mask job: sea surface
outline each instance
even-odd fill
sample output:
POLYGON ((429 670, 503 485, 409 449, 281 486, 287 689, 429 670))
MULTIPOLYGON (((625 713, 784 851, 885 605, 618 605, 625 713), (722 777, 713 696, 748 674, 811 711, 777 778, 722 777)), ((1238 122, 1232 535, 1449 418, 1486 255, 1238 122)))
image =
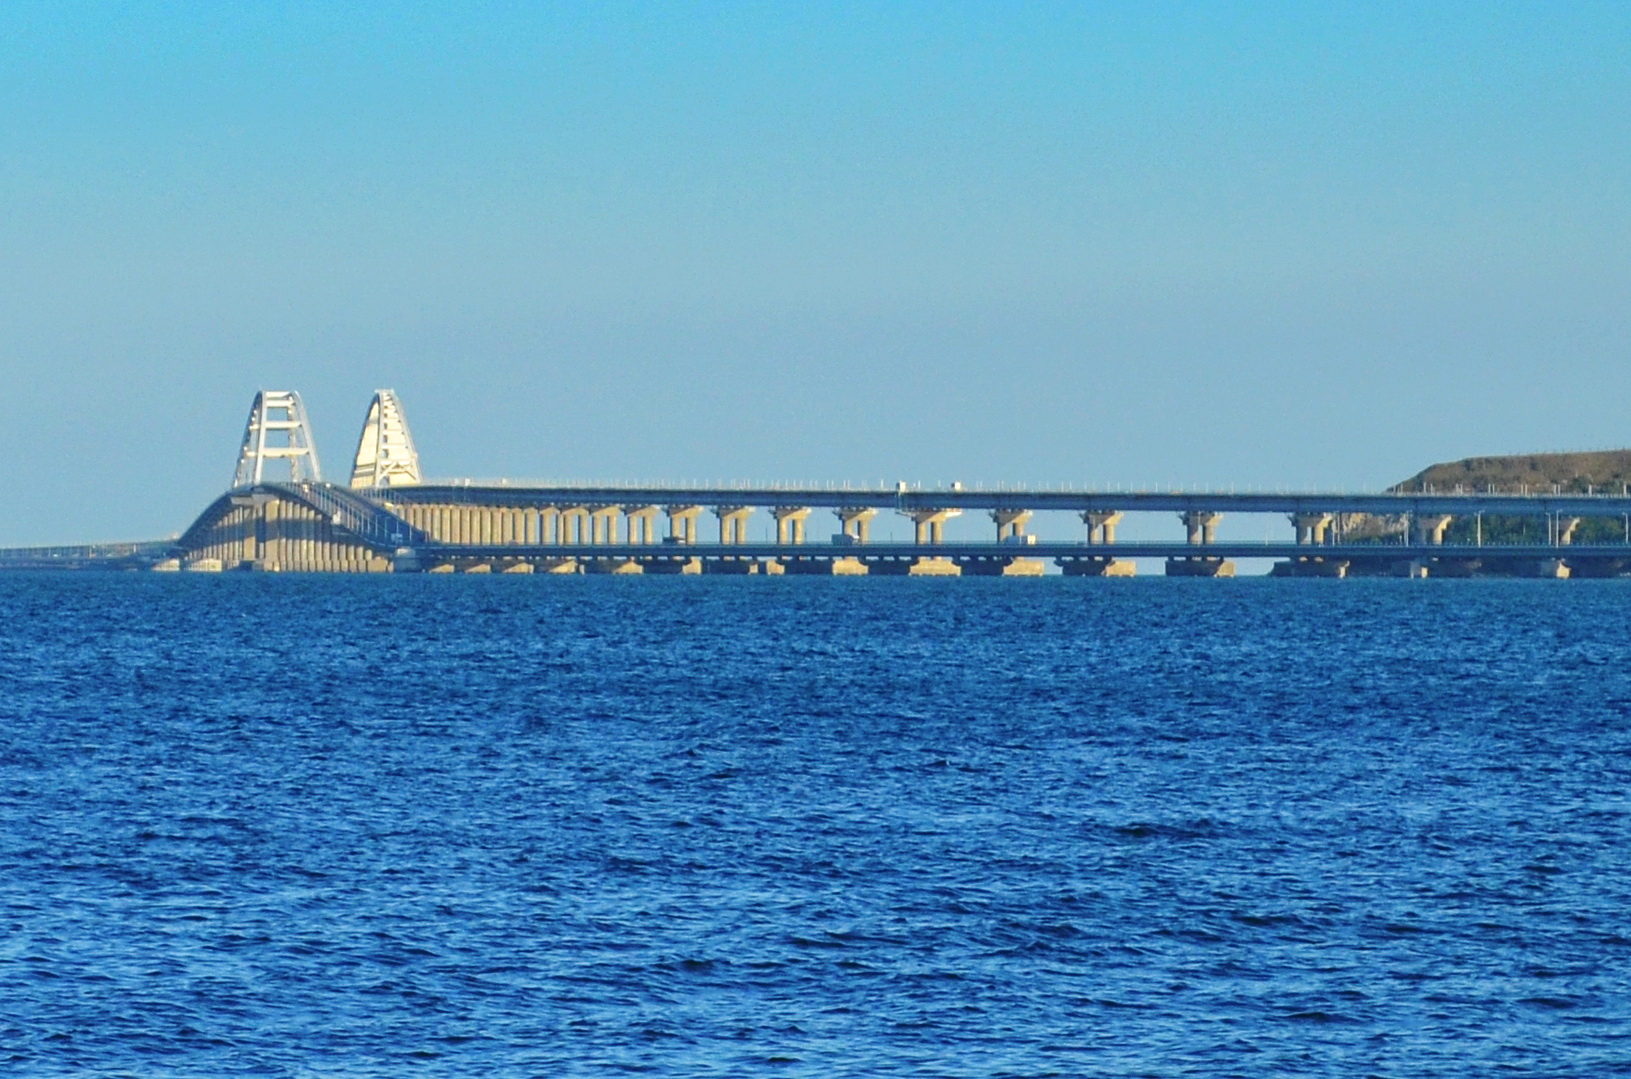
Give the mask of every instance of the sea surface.
POLYGON ((139 576, 0 575, 0 1072, 8 1076, 1610 1076, 1631 1068, 1631 582, 139 576))

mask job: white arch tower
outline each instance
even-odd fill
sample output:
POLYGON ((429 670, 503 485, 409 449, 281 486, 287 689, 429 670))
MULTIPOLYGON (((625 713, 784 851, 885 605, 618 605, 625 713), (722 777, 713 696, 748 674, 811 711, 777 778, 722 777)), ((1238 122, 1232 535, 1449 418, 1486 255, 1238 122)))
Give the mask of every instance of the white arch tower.
POLYGON ((248 418, 232 485, 236 488, 284 478, 278 475, 266 476, 267 462, 287 462, 289 482, 317 481, 321 479, 320 466, 310 424, 299 394, 293 391, 261 390, 256 395, 248 418))
POLYGON ((420 463, 401 401, 392 389, 380 389, 372 398, 354 460, 349 486, 353 489, 418 485, 421 481, 420 463))

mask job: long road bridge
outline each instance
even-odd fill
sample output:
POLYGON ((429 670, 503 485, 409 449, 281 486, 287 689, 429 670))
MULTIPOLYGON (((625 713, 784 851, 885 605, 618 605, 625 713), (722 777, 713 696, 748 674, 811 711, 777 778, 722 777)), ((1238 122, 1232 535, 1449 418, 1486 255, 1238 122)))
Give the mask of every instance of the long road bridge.
POLYGON ((1281 559, 1274 572, 1292 576, 1427 575, 1616 576, 1631 572, 1631 491, 1551 490, 1265 493, 923 488, 901 484, 879 487, 532 485, 425 482, 400 400, 386 389, 371 400, 347 485, 324 482, 303 403, 292 391, 263 391, 254 398, 231 487, 151 563, 155 569, 326 572, 774 573, 1035 576, 1052 564, 1068 575, 1128 576, 1135 558, 1164 560, 1169 576, 1228 576, 1237 558, 1281 559), (1269 515, 1289 527, 1284 541, 1244 542, 1219 539, 1216 526, 1225 514, 1269 515), (1118 541, 1117 528, 1127 513, 1173 514, 1182 532, 1172 541, 1118 541), (1545 543, 1483 544, 1484 518, 1529 518, 1544 524, 1545 543), (1028 531, 1034 513, 1071 513, 1082 525, 1072 538, 1043 537, 1028 531), (987 541, 947 540, 945 522, 966 513, 988 516, 992 530, 987 541), (911 542, 875 539, 871 526, 880 513, 900 515, 912 524, 911 542), (769 516, 775 539, 750 539, 748 521, 759 510, 769 516), (1616 527, 1595 526, 1590 544, 1573 542, 1583 521, 1606 521, 1616 527), (1471 520, 1471 536, 1447 542, 1453 523, 1471 520), (811 523, 817 511, 834 515, 826 536, 811 523))

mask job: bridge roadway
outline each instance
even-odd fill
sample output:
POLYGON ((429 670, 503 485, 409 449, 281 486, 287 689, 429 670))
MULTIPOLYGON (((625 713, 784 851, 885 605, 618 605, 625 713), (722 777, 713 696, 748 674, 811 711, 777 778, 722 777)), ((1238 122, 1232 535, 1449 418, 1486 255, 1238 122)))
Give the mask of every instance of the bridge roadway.
POLYGON ((801 563, 788 572, 861 572, 861 561, 877 572, 953 572, 1034 574, 1050 558, 1072 574, 1120 573, 1130 569, 1127 558, 1166 558, 1170 574, 1202 576, 1232 572, 1229 558, 1291 559, 1282 573, 1319 576, 1351 561, 1357 571, 1379 572, 1378 563, 1432 562, 1448 572, 1469 572, 1469 560, 1484 559, 1490 572, 1510 571, 1519 559, 1564 559, 1590 576, 1631 572, 1631 544, 1571 544, 1583 519, 1623 518, 1631 534, 1631 496, 1587 494, 1422 493, 1406 494, 1000 491, 810 488, 539 486, 436 484, 353 490, 315 482, 258 484, 234 489, 217 498, 178 540, 161 568, 255 568, 278 572, 386 572, 420 567, 480 569, 482 561, 521 573, 537 567, 565 573, 567 562, 599 572, 633 571, 635 563, 663 573, 706 561, 720 572, 741 572, 743 562, 772 559, 801 563), (1521 546, 1445 544, 1455 517, 1546 515, 1548 543, 1521 546), (1279 542, 1219 541, 1215 526, 1225 511, 1289 517, 1296 535, 1279 542), (1116 541, 1115 523, 1126 512, 1168 511, 1183 519, 1183 541, 1116 541), (1366 513, 1407 519, 1396 542, 1354 543, 1341 533, 1341 514, 1366 513), (1060 542, 1025 532, 1026 521, 1038 510, 1075 512, 1086 527, 1086 535, 1060 542), (964 510, 988 510, 996 533, 987 542, 945 540, 944 520, 964 510), (899 512, 914 522, 914 542, 873 541, 868 522, 882 510, 899 512), (832 510, 848 543, 808 535, 808 518, 817 509, 832 510), (775 541, 750 541, 747 516, 761 507, 774 517, 775 541), (702 541, 697 523, 709 509, 718 520, 718 543, 702 541), (667 514, 666 538, 657 521, 667 514))
POLYGON ((1045 559, 1164 558, 1242 558, 1401 561, 1429 559, 1631 559, 1631 545, 1486 545, 1394 543, 1308 545, 1293 542, 1253 541, 1204 543, 1120 541, 1109 544, 1039 541, 1027 544, 955 541, 938 543, 887 542, 782 544, 769 542, 670 544, 434 544, 412 549, 422 559, 515 560, 565 560, 683 558, 721 559, 816 558, 824 559, 1024 558, 1045 559))
POLYGON ((444 483, 420 486, 380 488, 356 492, 378 501, 399 504, 443 504, 517 508, 596 505, 672 505, 891 509, 907 512, 953 509, 1096 512, 1349 513, 1470 516, 1475 515, 1613 517, 1631 516, 1631 494, 1564 492, 1410 492, 1406 493, 1107 491, 1020 489, 1004 490, 784 487, 513 486, 498 484, 444 483))

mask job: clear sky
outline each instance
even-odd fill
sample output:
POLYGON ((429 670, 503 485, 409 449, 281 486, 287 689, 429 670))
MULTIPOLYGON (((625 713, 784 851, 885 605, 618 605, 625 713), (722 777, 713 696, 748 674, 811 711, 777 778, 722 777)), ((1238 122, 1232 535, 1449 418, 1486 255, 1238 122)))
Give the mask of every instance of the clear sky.
POLYGON ((402 393, 429 473, 439 477, 954 481, 1200 486, 1383 487, 1434 461, 1473 454, 1631 445, 1631 4, 1230 3, 516 4, 79 3, 8 0, 0 25, 0 544, 153 537, 178 532, 228 481, 245 413, 257 387, 302 391, 329 471, 344 472, 374 387, 402 393))

